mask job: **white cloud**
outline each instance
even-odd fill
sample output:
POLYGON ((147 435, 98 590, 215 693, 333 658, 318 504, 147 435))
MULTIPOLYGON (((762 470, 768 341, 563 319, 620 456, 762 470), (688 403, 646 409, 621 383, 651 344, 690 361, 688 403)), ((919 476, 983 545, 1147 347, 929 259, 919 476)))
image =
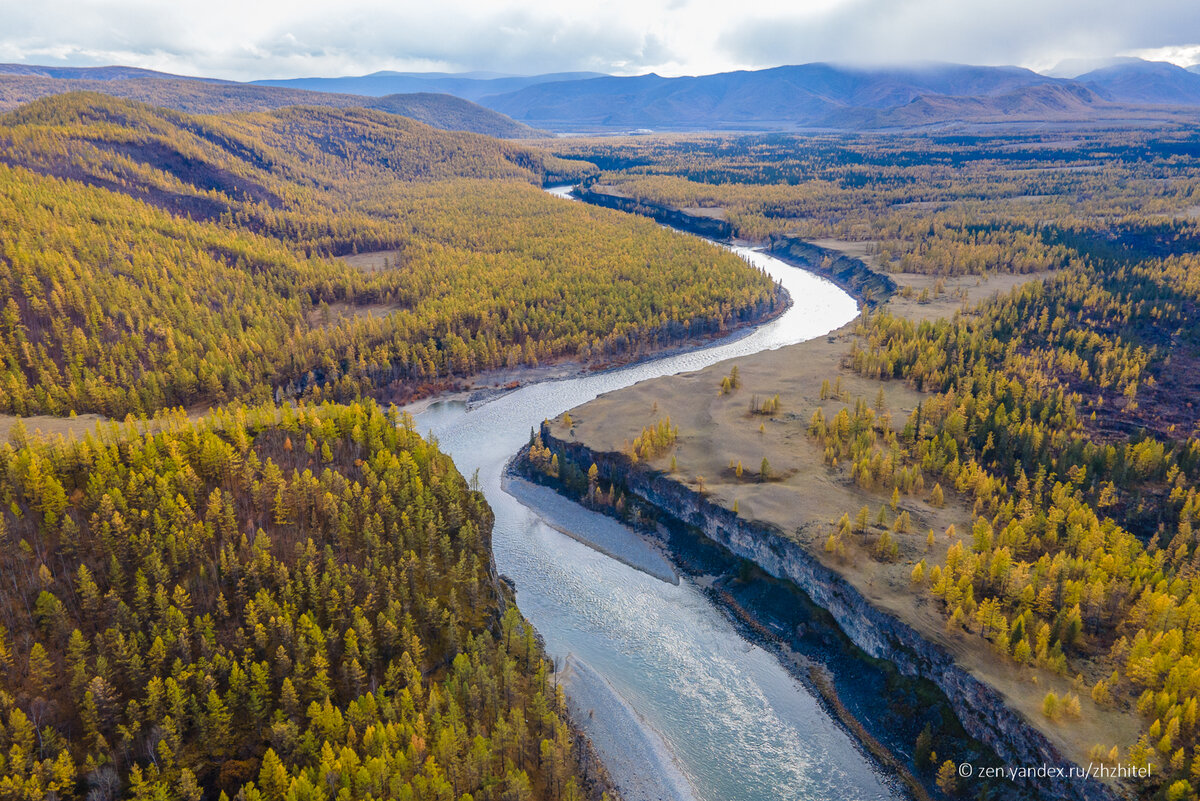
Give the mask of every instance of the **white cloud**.
POLYGON ((1190 44, 1154 48, 1136 49, 1123 52, 1117 55, 1134 57, 1152 61, 1164 61, 1173 63, 1180 66, 1189 66, 1200 63, 1200 44, 1190 44))
POLYGON ((820 15, 769 16, 751 13, 727 31, 720 42, 733 56, 745 58, 755 54, 777 64, 819 60, 876 62, 930 60, 983 64, 1014 64, 1036 68, 1047 67, 1063 59, 1104 57, 1135 48, 1159 48, 1197 41, 1200 36, 1200 5, 1191 0, 1154 0, 1138 3, 1119 0, 860 0, 848 0, 820 15))
POLYGON ((376 70, 489 70, 520 73, 583 69, 628 73, 689 74, 819 60, 872 61, 927 59, 1046 66, 1061 58, 1106 56, 1125 51, 1165 52, 1171 60, 1200 57, 1192 43, 1200 41, 1200 5, 1191 0, 1156 0, 1135 4, 1122 0, 829 0, 762 0, 732 4, 726 0, 423 0, 286 0, 38 0, 0 0, 0 58, 17 62, 89 65, 117 63, 183 73, 238 79, 367 73, 376 70))

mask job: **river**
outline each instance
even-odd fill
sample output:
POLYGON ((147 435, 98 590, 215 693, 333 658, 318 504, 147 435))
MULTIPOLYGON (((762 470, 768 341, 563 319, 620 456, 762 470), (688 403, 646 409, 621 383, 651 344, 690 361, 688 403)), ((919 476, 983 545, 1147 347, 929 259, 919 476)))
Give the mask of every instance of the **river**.
MULTIPOLYGON (((794 302, 785 313, 736 339, 602 373, 529 385, 472 408, 460 402, 436 401, 416 415, 418 430, 432 433, 465 476, 477 470, 481 486, 496 515, 492 546, 498 570, 515 584, 519 608, 543 636, 549 655, 566 668, 567 695, 628 801, 684 799, 703 801, 761 801, 781 799, 887 799, 901 796, 802 684, 793 679, 771 654, 747 640, 689 578, 678 579, 663 558, 629 529, 552 493, 520 488, 524 504, 501 487, 505 464, 528 439, 531 428, 601 394, 654 377, 699 369, 715 362, 816 338, 850 321, 858 313, 855 301, 832 283, 747 247, 733 250, 780 281, 794 302), (604 540, 603 553, 575 539, 604 540)), ((565 198, 567 187, 550 191, 565 198)))

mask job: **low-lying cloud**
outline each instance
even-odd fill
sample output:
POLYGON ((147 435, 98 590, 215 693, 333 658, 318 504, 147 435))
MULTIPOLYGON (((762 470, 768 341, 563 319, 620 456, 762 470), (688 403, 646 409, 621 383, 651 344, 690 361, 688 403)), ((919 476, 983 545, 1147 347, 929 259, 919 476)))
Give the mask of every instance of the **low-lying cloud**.
POLYGON ((666 74, 698 73, 813 61, 868 62, 935 60, 1048 67, 1060 59, 1101 57, 1127 52, 1162 54, 1181 62, 1200 52, 1200 5, 1191 0, 1166 0, 1137 4, 1112 0, 806 0, 731 4, 723 0, 612 0, 603 4, 566 4, 544 0, 446 0, 436 3, 346 0, 336 5, 315 0, 236 0, 91 0, 83 4, 75 0, 0 0, 0 61, 84 66, 116 63, 182 73, 237 79, 366 73, 381 69, 420 70, 485 70, 516 73, 591 70, 628 74, 655 71, 666 74))
POLYGON ((1151 49, 1168 56, 1185 54, 1200 38, 1200 5, 1191 0, 1158 0, 1146 3, 1130 3, 1125 0, 930 0, 848 0, 820 15, 749 15, 719 36, 719 46, 735 59, 759 58, 772 63, 798 63, 823 60, 877 63, 882 62, 931 60, 983 64, 1015 64, 1043 68, 1069 58, 1098 58, 1151 49))

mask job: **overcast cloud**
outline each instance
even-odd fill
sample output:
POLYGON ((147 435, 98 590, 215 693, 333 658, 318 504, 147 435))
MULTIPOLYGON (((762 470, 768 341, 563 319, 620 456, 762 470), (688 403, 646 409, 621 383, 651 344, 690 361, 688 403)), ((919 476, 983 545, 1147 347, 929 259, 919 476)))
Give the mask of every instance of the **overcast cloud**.
POLYGON ((827 60, 847 62, 938 60, 986 64, 1016 64, 1045 69, 1064 59, 1131 54, 1188 64, 1200 61, 1200 4, 1193 0, 799 0, 735 3, 728 0, 609 0, 595 3, 561 0, 429 0, 315 2, 305 0, 0 0, 0 62, 85 66, 116 64, 233 79, 359 74, 381 70, 485 70, 516 73, 587 70, 617 73, 691 74, 827 60))

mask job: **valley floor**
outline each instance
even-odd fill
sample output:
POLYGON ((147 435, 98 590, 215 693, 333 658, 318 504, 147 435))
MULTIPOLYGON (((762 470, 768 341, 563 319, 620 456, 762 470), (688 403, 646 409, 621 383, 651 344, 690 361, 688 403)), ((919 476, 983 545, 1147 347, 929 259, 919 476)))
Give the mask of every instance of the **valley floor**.
MULTIPOLYGON (((888 518, 907 510, 913 522, 910 533, 897 536, 901 557, 891 563, 874 560, 863 546, 850 544, 843 556, 827 553, 823 546, 844 512, 852 518, 866 505, 873 521, 892 495, 865 490, 850 477, 848 465, 831 468, 825 463, 821 446, 807 434, 808 421, 819 407, 828 419, 860 400, 876 406, 882 393, 883 411, 899 422, 907 418, 923 397, 903 382, 867 379, 842 364, 853 343, 855 322, 830 334, 804 343, 721 363, 699 371, 655 379, 604 395, 569 412, 569 427, 561 418, 550 423, 554 439, 577 442, 591 452, 625 452, 644 428, 667 416, 679 432, 674 447, 647 464, 745 518, 778 530, 846 579, 874 606, 916 629, 924 638, 949 652, 960 666, 1001 693, 1006 702, 1072 760, 1088 764, 1087 751, 1097 743, 1119 743, 1123 749, 1138 738, 1139 722, 1134 710, 1098 706, 1088 697, 1087 686, 1045 670, 1031 670, 999 657, 978 634, 947 631, 944 617, 925 586, 913 584, 911 573, 916 562, 941 563, 952 541, 943 534, 950 525, 969 536, 972 509, 947 488, 945 505, 937 509, 927 501, 932 487, 902 498, 888 518), (1059 724, 1041 714, 1046 692, 1078 694, 1083 708, 1081 718, 1059 724), (749 412, 752 399, 767 399, 779 394, 781 409, 770 417, 749 412), (721 395, 721 381, 737 366, 742 387, 721 395), (823 380, 843 391, 839 397, 820 398, 823 380), (762 460, 769 462, 770 481, 759 480, 762 460), (927 549, 926 535, 931 528, 936 534, 932 549, 927 549), (741 478, 733 467, 741 462, 741 478)), ((1042 275, 947 278, 944 292, 922 303, 917 298, 934 283, 928 276, 892 274, 901 290, 886 304, 887 311, 916 321, 943 316, 1042 275)), ((822 247, 834 249, 841 243, 821 242, 822 247)))

